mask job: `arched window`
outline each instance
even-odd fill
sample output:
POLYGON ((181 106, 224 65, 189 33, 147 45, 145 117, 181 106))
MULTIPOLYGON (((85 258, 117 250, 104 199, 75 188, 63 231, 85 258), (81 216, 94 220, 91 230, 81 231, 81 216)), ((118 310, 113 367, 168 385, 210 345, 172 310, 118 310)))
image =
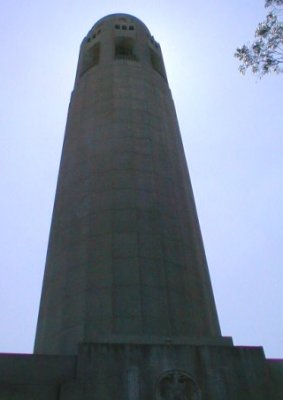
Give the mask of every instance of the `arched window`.
POLYGON ((159 54, 150 47, 149 46, 150 58, 151 64, 155 71, 156 71, 167 81, 166 73, 165 70, 162 58, 159 54))
POLYGON ((100 53, 100 45, 101 44, 97 43, 96 44, 92 46, 85 50, 83 57, 81 68, 80 75, 81 76, 87 71, 91 68, 99 63, 100 53))
POLYGON ((134 45, 135 43, 133 39, 132 38, 122 37, 117 37, 115 40, 115 59, 121 59, 132 60, 137 61, 137 57, 135 53, 134 45))

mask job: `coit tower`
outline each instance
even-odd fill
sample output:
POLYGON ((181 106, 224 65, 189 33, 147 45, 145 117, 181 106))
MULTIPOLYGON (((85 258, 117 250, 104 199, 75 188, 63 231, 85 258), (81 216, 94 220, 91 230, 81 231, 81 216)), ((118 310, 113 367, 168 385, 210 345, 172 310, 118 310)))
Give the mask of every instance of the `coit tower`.
POLYGON ((228 400, 283 400, 283 360, 266 360, 262 347, 233 346, 232 338, 221 335, 188 171, 173 102, 168 84, 160 47, 144 24, 136 18, 127 14, 114 14, 99 20, 82 42, 74 88, 70 103, 52 220, 34 350, 34 355, 0 354, 0 400, 228 400))
POLYGON ((169 342, 204 343, 222 341, 191 185, 174 107, 160 47, 144 24, 135 17, 125 14, 114 14, 106 17, 97 22, 82 42, 74 88, 70 103, 52 220, 35 345, 35 353, 71 355, 76 354, 79 343, 162 343, 169 342))

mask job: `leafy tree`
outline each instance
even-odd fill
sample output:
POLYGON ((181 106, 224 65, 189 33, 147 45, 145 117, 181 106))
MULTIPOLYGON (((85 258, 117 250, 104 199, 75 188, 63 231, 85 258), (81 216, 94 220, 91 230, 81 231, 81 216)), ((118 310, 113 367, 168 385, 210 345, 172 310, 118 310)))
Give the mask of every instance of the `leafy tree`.
POLYGON ((239 69, 242 74, 244 74, 248 68, 251 68, 252 72, 257 74, 261 77, 270 72, 274 72, 279 73, 283 72, 283 22, 279 20, 283 13, 283 0, 265 0, 265 6, 269 11, 265 20, 259 24, 255 32, 255 41, 250 45, 245 45, 240 48, 237 48, 235 55, 241 62, 239 69))

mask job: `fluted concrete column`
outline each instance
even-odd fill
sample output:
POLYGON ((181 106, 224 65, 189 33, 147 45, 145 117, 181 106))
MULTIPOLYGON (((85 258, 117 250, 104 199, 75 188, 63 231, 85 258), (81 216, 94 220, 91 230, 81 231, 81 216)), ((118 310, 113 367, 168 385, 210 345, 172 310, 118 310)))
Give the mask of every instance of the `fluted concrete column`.
POLYGON ((35 345, 35 353, 75 354, 79 342, 94 342, 105 340, 109 342, 175 340, 182 338, 216 338, 221 336, 193 195, 173 102, 168 84, 160 47, 144 24, 135 17, 124 14, 115 14, 98 21, 82 42, 75 85, 70 104, 52 221, 35 345))

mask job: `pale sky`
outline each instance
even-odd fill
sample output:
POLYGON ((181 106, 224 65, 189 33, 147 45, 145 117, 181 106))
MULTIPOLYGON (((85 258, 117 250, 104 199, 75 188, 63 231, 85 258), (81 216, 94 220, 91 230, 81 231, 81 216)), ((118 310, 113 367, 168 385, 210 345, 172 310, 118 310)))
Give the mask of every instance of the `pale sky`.
POLYGON ((283 276, 283 118, 282 109, 283 75, 265 77, 261 80, 249 73, 244 77, 239 74, 237 60, 233 57, 236 47, 252 39, 257 24, 265 15, 264 0, 219 0, 131 1, 49 0, 2 0, 0 7, 0 69, 0 144, 1 148, 0 167, 1 182, 0 211, 0 247, 1 251, 0 272, 0 352, 28 353, 32 352, 51 217, 68 104, 73 86, 80 43, 94 23, 107 14, 122 12, 133 14, 144 22, 161 46, 170 85, 175 103, 191 176, 219 317, 223 335, 232 336, 235 345, 263 346, 267 357, 283 358, 282 286, 283 276))

